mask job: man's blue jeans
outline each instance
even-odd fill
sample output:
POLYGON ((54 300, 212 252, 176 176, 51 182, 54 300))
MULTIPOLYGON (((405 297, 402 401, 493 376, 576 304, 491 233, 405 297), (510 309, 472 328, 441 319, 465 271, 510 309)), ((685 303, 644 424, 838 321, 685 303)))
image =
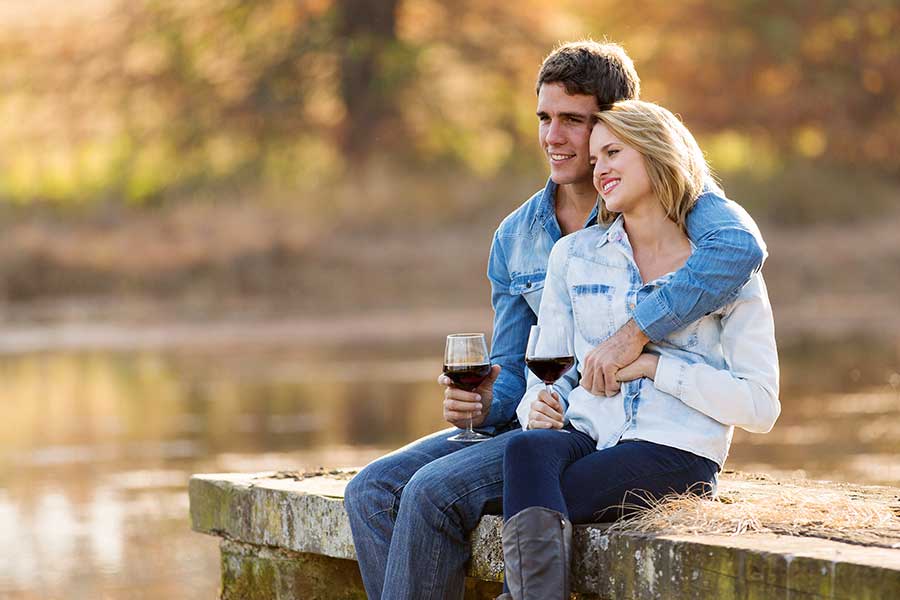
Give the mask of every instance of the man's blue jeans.
POLYGON ((465 577, 464 568, 470 553, 467 537, 484 513, 500 512, 503 490, 503 461, 506 443, 518 429, 500 434, 489 441, 473 444, 446 441, 457 429, 448 429, 419 440, 371 463, 353 478, 345 490, 345 502, 364 584, 369 598, 397 600, 458 599, 463 597, 465 577))

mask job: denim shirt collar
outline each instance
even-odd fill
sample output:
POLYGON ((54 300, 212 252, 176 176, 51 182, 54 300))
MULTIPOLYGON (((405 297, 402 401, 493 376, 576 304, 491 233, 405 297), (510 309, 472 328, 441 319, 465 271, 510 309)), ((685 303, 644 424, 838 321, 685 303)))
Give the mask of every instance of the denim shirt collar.
MULTIPOLYGON (((615 244, 629 259, 633 261, 633 252, 624 227, 624 217, 620 213, 608 228, 605 235, 601 236, 594 248, 600 248, 608 244, 615 244)), ((674 275, 676 271, 672 271, 661 276, 645 284, 643 288, 654 288, 664 286, 674 275)), ((689 240, 692 251, 696 249, 694 242, 689 240)))
MULTIPOLYGON (((624 218, 620 213, 613 222, 607 229, 605 235, 601 236, 595 247, 599 248, 609 243, 615 243, 621 246, 627 246, 627 236, 624 227, 624 218)), ((630 245, 628 254, 630 255, 630 245)))
POLYGON ((533 220, 532 225, 537 224, 544 226, 549 219, 555 218, 555 196, 558 185, 549 177, 541 196, 539 204, 533 220))
MULTIPOLYGON (((538 208, 532 222, 532 227, 538 225, 545 228, 550 228, 554 238, 558 240, 562 235, 555 213, 555 198, 558 185, 549 177, 541 196, 538 208)), ((586 227, 597 223, 599 214, 599 203, 595 203, 594 207, 585 224, 586 227)))

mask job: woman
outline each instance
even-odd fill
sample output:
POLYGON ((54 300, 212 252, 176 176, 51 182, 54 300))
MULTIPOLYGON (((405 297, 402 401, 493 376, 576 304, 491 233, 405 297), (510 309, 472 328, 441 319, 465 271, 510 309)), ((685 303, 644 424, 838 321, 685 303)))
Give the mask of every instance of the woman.
POLYGON ((525 430, 509 442, 504 459, 504 516, 503 541, 507 586, 512 598, 568 598, 572 523, 611 521, 669 493, 711 493, 728 452, 734 425, 752 432, 769 432, 780 412, 777 357, 772 314, 762 276, 757 272, 729 304, 657 343, 649 344, 639 359, 619 372, 622 390, 612 397, 597 397, 578 385, 578 373, 590 351, 627 321, 636 303, 663 283, 686 262, 693 249, 685 231, 685 217, 699 195, 709 170, 695 139, 672 113, 652 103, 632 100, 618 103, 599 114, 589 142, 595 185, 601 197, 600 221, 609 228, 592 227, 563 238, 553 247, 538 322, 544 331, 572 331, 577 367, 557 382, 558 393, 548 394, 534 375, 516 413, 525 430))

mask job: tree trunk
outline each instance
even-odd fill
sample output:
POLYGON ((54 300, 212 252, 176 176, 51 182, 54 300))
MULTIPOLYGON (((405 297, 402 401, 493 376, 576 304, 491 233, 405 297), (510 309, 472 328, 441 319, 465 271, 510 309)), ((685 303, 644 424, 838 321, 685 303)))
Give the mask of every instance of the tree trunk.
POLYGON ((395 107, 392 101, 396 90, 391 88, 385 77, 386 56, 396 42, 396 11, 399 0, 337 0, 339 15, 338 36, 342 43, 341 68, 341 94, 347 113, 340 135, 339 143, 344 156, 355 161, 365 160, 378 143, 379 129, 395 114, 395 107))

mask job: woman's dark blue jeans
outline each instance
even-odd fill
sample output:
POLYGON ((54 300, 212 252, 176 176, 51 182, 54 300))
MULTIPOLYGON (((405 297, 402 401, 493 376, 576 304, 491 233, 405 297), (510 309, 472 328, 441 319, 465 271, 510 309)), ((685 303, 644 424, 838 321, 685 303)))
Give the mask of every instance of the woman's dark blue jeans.
POLYGON ((505 521, 527 507, 539 506, 558 511, 574 523, 609 522, 651 505, 654 501, 673 493, 711 494, 715 489, 719 467, 714 461, 686 451, 646 441, 625 440, 610 448, 597 451, 595 442, 587 435, 568 426, 561 430, 534 430, 513 434, 505 449, 503 505, 505 521))

